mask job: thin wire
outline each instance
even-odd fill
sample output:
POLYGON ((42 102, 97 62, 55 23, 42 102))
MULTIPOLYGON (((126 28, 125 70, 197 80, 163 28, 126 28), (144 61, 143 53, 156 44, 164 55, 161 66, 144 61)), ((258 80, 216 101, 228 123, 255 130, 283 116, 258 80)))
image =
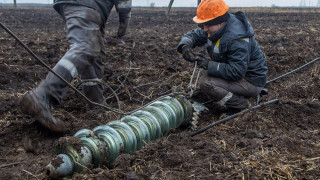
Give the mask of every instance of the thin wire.
POLYGON ((190 80, 188 87, 189 88, 191 89, 192 87, 193 78, 196 70, 197 64, 197 62, 195 62, 194 66, 190 80))
POLYGON ((193 81, 196 69, 197 69, 197 61, 195 61, 193 70, 190 80, 189 84, 187 88, 187 91, 191 90, 189 91, 191 92, 187 95, 190 97, 192 96, 197 84, 200 72, 200 70, 198 71, 197 78, 196 78, 194 86, 193 87, 193 83, 192 85, 193 81))
MULTIPOLYGON (((118 76, 117 79, 120 83, 121 85, 114 91, 117 92, 120 88, 121 87, 125 86, 123 84, 127 79, 128 76, 131 69, 131 63, 128 64, 130 65, 124 79, 122 82, 119 80, 119 77, 122 77, 120 76, 118 76)), ((109 99, 113 97, 111 95, 106 98, 107 99, 109 99)))
POLYGON ((201 70, 200 68, 198 72, 198 73, 195 84, 195 87, 197 87, 197 84, 200 76, 201 70))

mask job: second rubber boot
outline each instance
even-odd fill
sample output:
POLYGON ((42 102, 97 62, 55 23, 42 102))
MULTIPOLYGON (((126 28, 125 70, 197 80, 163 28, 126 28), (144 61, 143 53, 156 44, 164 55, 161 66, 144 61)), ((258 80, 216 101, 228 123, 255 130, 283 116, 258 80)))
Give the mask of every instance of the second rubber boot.
MULTIPOLYGON (((83 91, 87 98, 94 102, 99 104, 106 105, 106 101, 104 96, 103 95, 103 87, 100 85, 92 85, 86 86, 88 85, 82 85, 83 91)), ((88 102, 87 102, 86 106, 86 110, 87 112, 92 110, 101 109, 102 109, 101 107, 94 105, 88 102)))

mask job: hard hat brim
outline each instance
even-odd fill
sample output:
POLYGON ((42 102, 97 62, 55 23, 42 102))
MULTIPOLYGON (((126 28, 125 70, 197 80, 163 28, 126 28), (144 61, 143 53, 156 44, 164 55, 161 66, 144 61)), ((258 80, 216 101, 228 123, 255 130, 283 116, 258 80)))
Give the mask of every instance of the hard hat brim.
POLYGON ((226 21, 227 21, 227 20, 229 16, 228 10, 226 13, 222 15, 215 18, 208 19, 202 20, 204 19, 199 19, 196 15, 193 19, 193 21, 197 23, 197 24, 201 24, 214 25, 220 24, 226 21))
POLYGON ((196 15, 193 19, 194 22, 198 24, 204 23, 209 21, 213 19, 207 19, 205 20, 199 19, 196 15))

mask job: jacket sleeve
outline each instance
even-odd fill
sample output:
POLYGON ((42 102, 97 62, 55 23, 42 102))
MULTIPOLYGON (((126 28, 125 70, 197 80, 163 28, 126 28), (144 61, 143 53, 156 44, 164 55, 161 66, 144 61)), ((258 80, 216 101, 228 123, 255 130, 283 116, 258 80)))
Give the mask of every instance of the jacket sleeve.
POLYGON ((237 81, 241 79, 245 76, 250 58, 250 45, 248 41, 250 39, 246 38, 245 39, 241 39, 233 40, 228 44, 227 56, 227 60, 225 63, 213 61, 210 61, 208 67, 208 75, 211 76, 221 78, 228 80, 237 81))
POLYGON ((132 0, 119 0, 118 4, 116 4, 116 10, 119 16, 119 25, 118 32, 117 36, 120 38, 124 36, 125 35, 131 18, 131 14, 132 0))
POLYGON ((199 28, 195 29, 194 29, 186 33, 178 45, 177 50, 180 54, 182 50, 182 47, 185 45, 187 45, 193 48, 197 46, 202 46, 206 44, 207 42, 208 34, 203 31, 203 29, 199 28))

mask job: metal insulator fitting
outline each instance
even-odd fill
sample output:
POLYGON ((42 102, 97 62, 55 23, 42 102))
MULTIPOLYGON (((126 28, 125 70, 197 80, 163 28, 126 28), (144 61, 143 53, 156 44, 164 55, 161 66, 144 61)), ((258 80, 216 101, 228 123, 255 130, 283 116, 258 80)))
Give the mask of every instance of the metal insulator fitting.
POLYGON ((67 176, 72 174, 75 172, 79 172, 79 173, 84 171, 84 167, 88 167, 92 162, 92 155, 90 149, 86 146, 84 146, 80 140, 76 138, 72 137, 63 137, 65 138, 60 138, 59 142, 60 140, 59 148, 57 149, 57 153, 62 153, 57 156, 46 166, 45 171, 46 175, 50 177, 57 178, 67 176), (69 145, 73 143, 73 146, 69 145))
POLYGON ((46 175, 51 177, 53 178, 57 178, 70 175, 73 173, 74 164, 69 156, 65 154, 60 154, 54 158, 50 163, 50 164, 46 166, 46 175), (58 165, 56 164, 58 161, 58 165), (60 165, 59 163, 60 161, 60 165))
POLYGON ((183 108, 184 111, 184 115, 183 124, 186 124, 190 122, 191 120, 191 118, 193 114, 194 110, 193 106, 190 101, 185 98, 184 96, 180 95, 175 97, 180 103, 183 108))

